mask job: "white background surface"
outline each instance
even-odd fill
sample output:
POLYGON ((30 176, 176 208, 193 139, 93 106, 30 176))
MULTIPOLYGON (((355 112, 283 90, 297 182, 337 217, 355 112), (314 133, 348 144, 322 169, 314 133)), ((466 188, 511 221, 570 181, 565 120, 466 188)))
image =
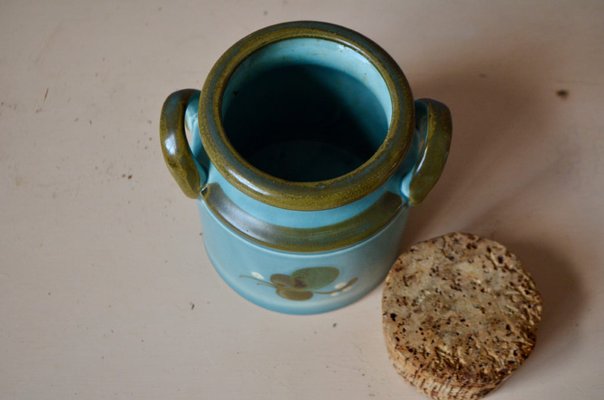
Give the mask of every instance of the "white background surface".
POLYGON ((163 100, 173 89, 200 87, 213 62, 236 40, 261 27, 286 20, 315 19, 346 25, 376 40, 401 64, 417 97, 434 97, 450 105, 454 118, 454 138, 449 163, 440 183, 422 206, 412 212, 404 245, 454 230, 470 231, 502 241, 520 256, 534 276, 545 300, 544 317, 534 355, 490 399, 601 399, 604 391, 604 209, 604 3, 596 1, 488 2, 458 1, 287 1, 215 1, 0 1, 0 399, 423 399, 390 367, 381 333, 380 288, 350 307, 319 316, 293 317, 265 311, 241 299, 221 281, 210 265, 203 250, 195 205, 178 191, 162 160, 158 142, 158 115, 163 100), (567 99, 555 95, 561 89, 569 91, 567 99))

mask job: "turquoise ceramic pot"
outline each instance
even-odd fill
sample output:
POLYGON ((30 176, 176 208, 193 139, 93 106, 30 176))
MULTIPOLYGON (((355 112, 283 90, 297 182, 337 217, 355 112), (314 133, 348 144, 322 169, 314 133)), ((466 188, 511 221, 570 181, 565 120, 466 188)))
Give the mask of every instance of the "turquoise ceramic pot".
POLYGON ((330 24, 314 22, 292 22, 264 28, 239 41, 220 58, 208 76, 202 92, 190 89, 176 92, 168 97, 162 110, 160 132, 163 154, 169 169, 185 194, 196 199, 202 220, 206 250, 216 270, 228 284, 245 298, 268 309, 295 314, 319 313, 344 306, 360 298, 382 281, 397 255, 409 207, 420 203, 436 182, 446 161, 451 137, 451 121, 448 109, 440 103, 425 99, 414 102, 407 82, 399 67, 379 46, 356 32, 330 24), (187 142, 185 128, 192 133, 192 144, 187 142))

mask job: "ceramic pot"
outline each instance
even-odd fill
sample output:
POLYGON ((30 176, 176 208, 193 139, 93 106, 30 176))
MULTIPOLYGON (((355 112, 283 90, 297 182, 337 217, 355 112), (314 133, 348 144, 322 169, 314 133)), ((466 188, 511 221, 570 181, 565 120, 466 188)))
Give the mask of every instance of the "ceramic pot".
POLYGON ((318 313, 338 308, 357 300, 381 282, 396 257, 409 207, 420 203, 438 180, 447 157, 451 136, 451 119, 448 107, 431 99, 414 100, 405 77, 393 59, 374 42, 351 30, 331 24, 305 21, 280 24, 259 30, 237 42, 213 66, 201 92, 190 89, 178 91, 168 97, 161 112, 160 131, 162 149, 167 166, 183 192, 197 202, 203 227, 203 237, 208 256, 221 277, 244 298, 269 309, 294 314, 318 313), (186 128, 191 132, 191 143, 187 142, 186 128))

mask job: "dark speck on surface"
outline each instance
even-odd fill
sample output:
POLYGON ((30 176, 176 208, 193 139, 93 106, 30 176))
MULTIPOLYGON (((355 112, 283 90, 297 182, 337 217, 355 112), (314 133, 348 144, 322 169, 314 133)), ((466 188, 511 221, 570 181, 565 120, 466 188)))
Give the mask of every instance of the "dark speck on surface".
POLYGON ((264 16, 267 16, 268 15, 268 11, 266 10, 264 10, 263 13, 264 16))
POLYGON ((131 173, 130 175, 128 175, 127 179, 130 179, 128 180, 133 179, 131 178, 133 177, 131 173))
POLYGON ((337 322, 334 322, 332 325, 333 328, 337 327, 337 322))
POLYGON ((195 304, 192 302, 190 302, 190 309, 193 310, 195 308, 195 304))
POLYGON ((564 89, 561 89, 556 91, 556 94, 559 98, 564 99, 568 98, 569 94, 568 90, 564 89))

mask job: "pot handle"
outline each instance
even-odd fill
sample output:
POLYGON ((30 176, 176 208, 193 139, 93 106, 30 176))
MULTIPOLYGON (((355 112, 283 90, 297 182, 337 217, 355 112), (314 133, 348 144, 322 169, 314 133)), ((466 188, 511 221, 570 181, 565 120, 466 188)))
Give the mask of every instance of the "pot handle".
POLYGON ((437 101, 430 99, 420 99, 415 101, 416 123, 416 157, 414 165, 403 179, 401 189, 403 194, 408 200, 409 205, 416 206, 422 202, 434 186, 440 177, 445 165, 448 156, 452 134, 452 125, 451 114, 447 106, 437 101))
POLYGON ((207 181, 207 167, 202 166, 191 150, 185 131, 185 113, 188 107, 194 103, 198 103, 200 91, 192 89, 185 89, 174 92, 168 96, 163 105, 160 118, 160 142, 164 159, 170 172, 184 194, 188 197, 196 199, 200 196, 201 192, 207 181))

